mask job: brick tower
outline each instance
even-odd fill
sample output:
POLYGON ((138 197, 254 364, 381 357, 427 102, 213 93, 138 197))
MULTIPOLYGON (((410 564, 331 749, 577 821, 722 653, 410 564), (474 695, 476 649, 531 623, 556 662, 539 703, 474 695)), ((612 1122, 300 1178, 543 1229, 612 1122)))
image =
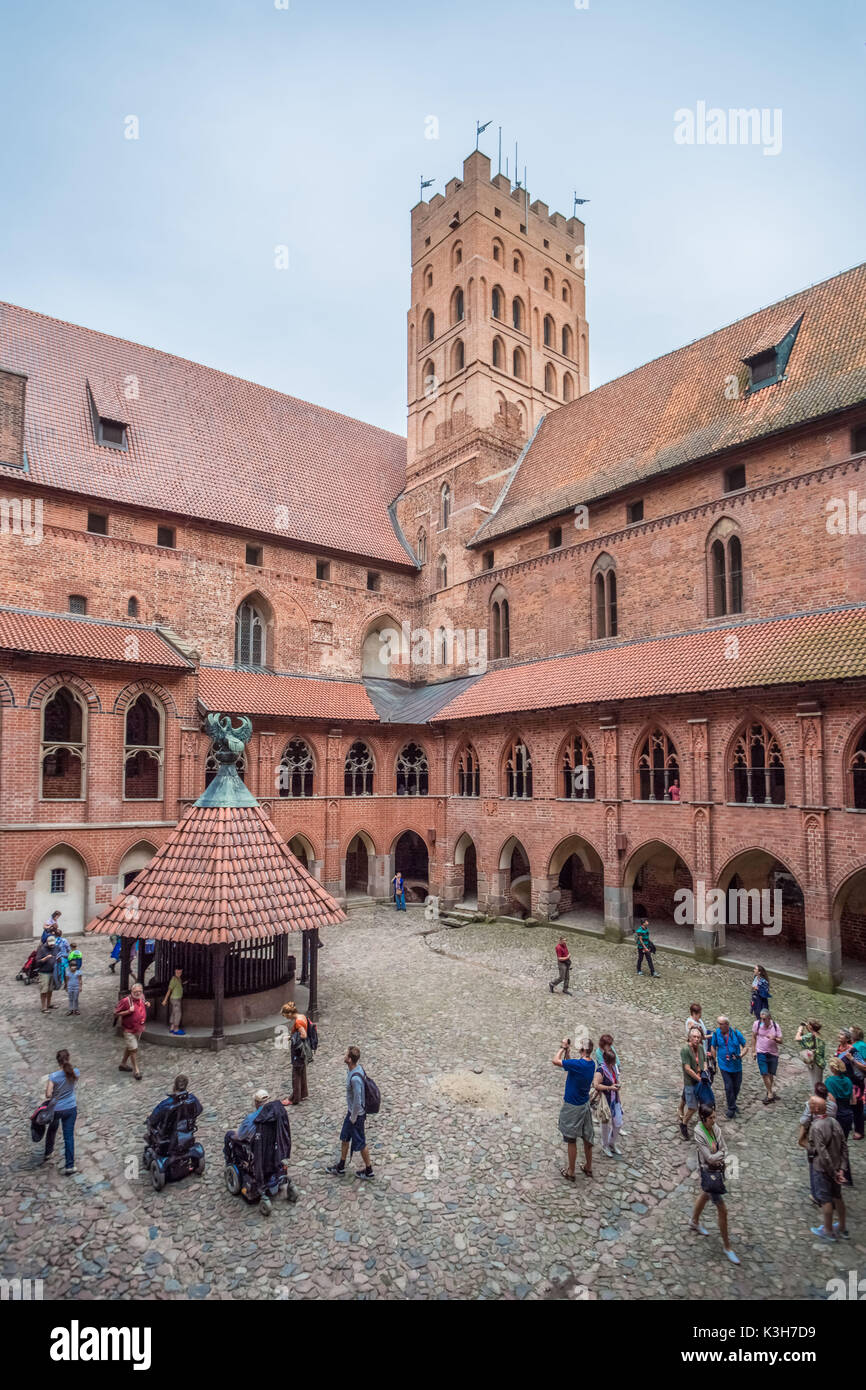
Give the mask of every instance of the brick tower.
POLYGON ((398 519, 423 565, 421 623, 459 626, 464 593, 458 590, 486 561, 464 547, 490 511, 519 452, 545 414, 588 390, 588 328, 585 316, 584 225, 554 212, 500 174, 491 179, 490 159, 476 150, 463 163, 463 178, 449 180, 445 193, 413 207, 411 235, 412 279, 408 329, 408 433, 406 490, 398 502, 398 519))

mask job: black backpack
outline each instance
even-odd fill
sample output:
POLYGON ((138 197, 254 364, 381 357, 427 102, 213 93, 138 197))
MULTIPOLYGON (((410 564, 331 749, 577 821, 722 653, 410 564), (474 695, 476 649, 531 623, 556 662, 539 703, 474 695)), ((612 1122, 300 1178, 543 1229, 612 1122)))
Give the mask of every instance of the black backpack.
POLYGON ((317 1024, 308 1018, 307 1021, 307 1039, 313 1054, 317 1051, 319 1043, 317 1024))
POLYGON ((365 1114, 375 1114, 379 1112, 381 1105, 381 1094, 379 1089, 375 1082, 364 1072, 363 1080, 364 1084, 365 1110, 365 1114))

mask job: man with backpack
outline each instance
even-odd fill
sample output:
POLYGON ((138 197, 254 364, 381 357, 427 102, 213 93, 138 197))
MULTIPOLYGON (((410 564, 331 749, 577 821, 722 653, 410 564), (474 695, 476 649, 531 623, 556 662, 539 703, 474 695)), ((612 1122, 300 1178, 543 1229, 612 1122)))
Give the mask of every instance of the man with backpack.
POLYGON ((343 1059, 347 1068, 347 1113, 340 1133, 341 1153, 339 1161, 328 1166, 327 1171, 341 1177, 346 1171, 346 1161, 350 1153, 360 1152, 365 1168, 356 1172, 358 1179, 370 1180, 374 1175, 365 1133, 365 1122, 367 1113, 376 1113, 379 1108, 379 1091, 360 1064, 360 1048, 350 1045, 343 1059))
POLYGON ((726 1016, 722 1015, 717 1020, 718 1026, 711 1036, 709 1043, 709 1054, 716 1062, 724 1084, 727 1108, 727 1119, 734 1120, 738 1112, 737 1102, 743 1077, 742 1060, 746 1047, 744 1035, 732 1026, 726 1016))

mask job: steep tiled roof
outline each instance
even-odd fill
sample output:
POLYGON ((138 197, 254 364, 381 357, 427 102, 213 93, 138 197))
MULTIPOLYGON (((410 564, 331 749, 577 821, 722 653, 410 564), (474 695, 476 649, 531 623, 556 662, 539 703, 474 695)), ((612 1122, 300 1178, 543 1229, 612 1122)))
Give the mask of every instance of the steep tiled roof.
POLYGON ((27 373, 25 446, 31 477, 38 483, 104 499, 247 528, 263 535, 281 536, 323 548, 401 564, 412 564, 391 523, 387 507, 404 486, 406 444, 399 436, 258 385, 159 351, 0 303, 0 366, 27 373), (128 425, 128 452, 95 444, 88 396, 88 382, 98 410, 128 425))
POLYGON ((329 719, 377 720, 378 716, 363 685, 359 682, 329 680, 216 668, 200 667, 198 685, 199 701, 206 710, 245 715, 280 715, 329 719))
POLYGON ((190 663, 156 631, 144 627, 106 623, 79 618, 32 613, 0 608, 0 650, 42 655, 74 657, 91 660, 145 665, 179 669, 191 669, 190 663))
POLYGON ((614 646, 487 672, 479 681, 433 717, 433 722, 576 705, 699 692, 862 677, 866 676, 866 604, 840 609, 737 624, 614 646))
POLYGON ((687 462, 700 459, 866 400, 866 263, 802 291, 647 364, 551 412, 544 420, 493 515, 480 528, 471 542, 476 545, 687 462), (780 341, 802 315, 803 319, 783 380, 750 394, 742 359, 780 341), (739 378, 739 395, 733 400, 725 388, 729 377, 739 378))
POLYGON ((87 924, 87 932, 208 945, 268 938, 345 921, 345 915, 335 901, 295 858, 259 805, 244 807, 190 807, 168 839, 125 891, 120 893, 106 913, 87 924), (129 898, 135 898, 135 911, 130 911, 129 898))

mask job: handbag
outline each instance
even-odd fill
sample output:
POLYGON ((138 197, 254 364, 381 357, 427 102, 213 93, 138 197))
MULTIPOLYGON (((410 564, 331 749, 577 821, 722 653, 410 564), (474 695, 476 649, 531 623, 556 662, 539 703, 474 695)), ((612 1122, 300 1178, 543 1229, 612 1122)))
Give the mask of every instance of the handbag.
MULTIPOLYGON (((700 1180, 702 1190, 711 1195, 722 1196, 726 1191, 724 1180, 724 1164, 712 1166, 701 1164, 700 1169, 700 1180)), ((704 1124, 700 1121, 700 1127, 710 1144, 716 1142, 713 1135, 709 1132, 704 1124)))
POLYGON ((601 1124, 611 1124, 611 1110, 606 1096, 601 1092, 594 1088, 591 1098, 591 1110, 594 1118, 601 1124))
POLYGON ((707 1071, 703 1070, 701 1073, 701 1080, 695 1087, 695 1097, 699 1105, 711 1106, 715 1109, 715 1096, 709 1078, 707 1071))

